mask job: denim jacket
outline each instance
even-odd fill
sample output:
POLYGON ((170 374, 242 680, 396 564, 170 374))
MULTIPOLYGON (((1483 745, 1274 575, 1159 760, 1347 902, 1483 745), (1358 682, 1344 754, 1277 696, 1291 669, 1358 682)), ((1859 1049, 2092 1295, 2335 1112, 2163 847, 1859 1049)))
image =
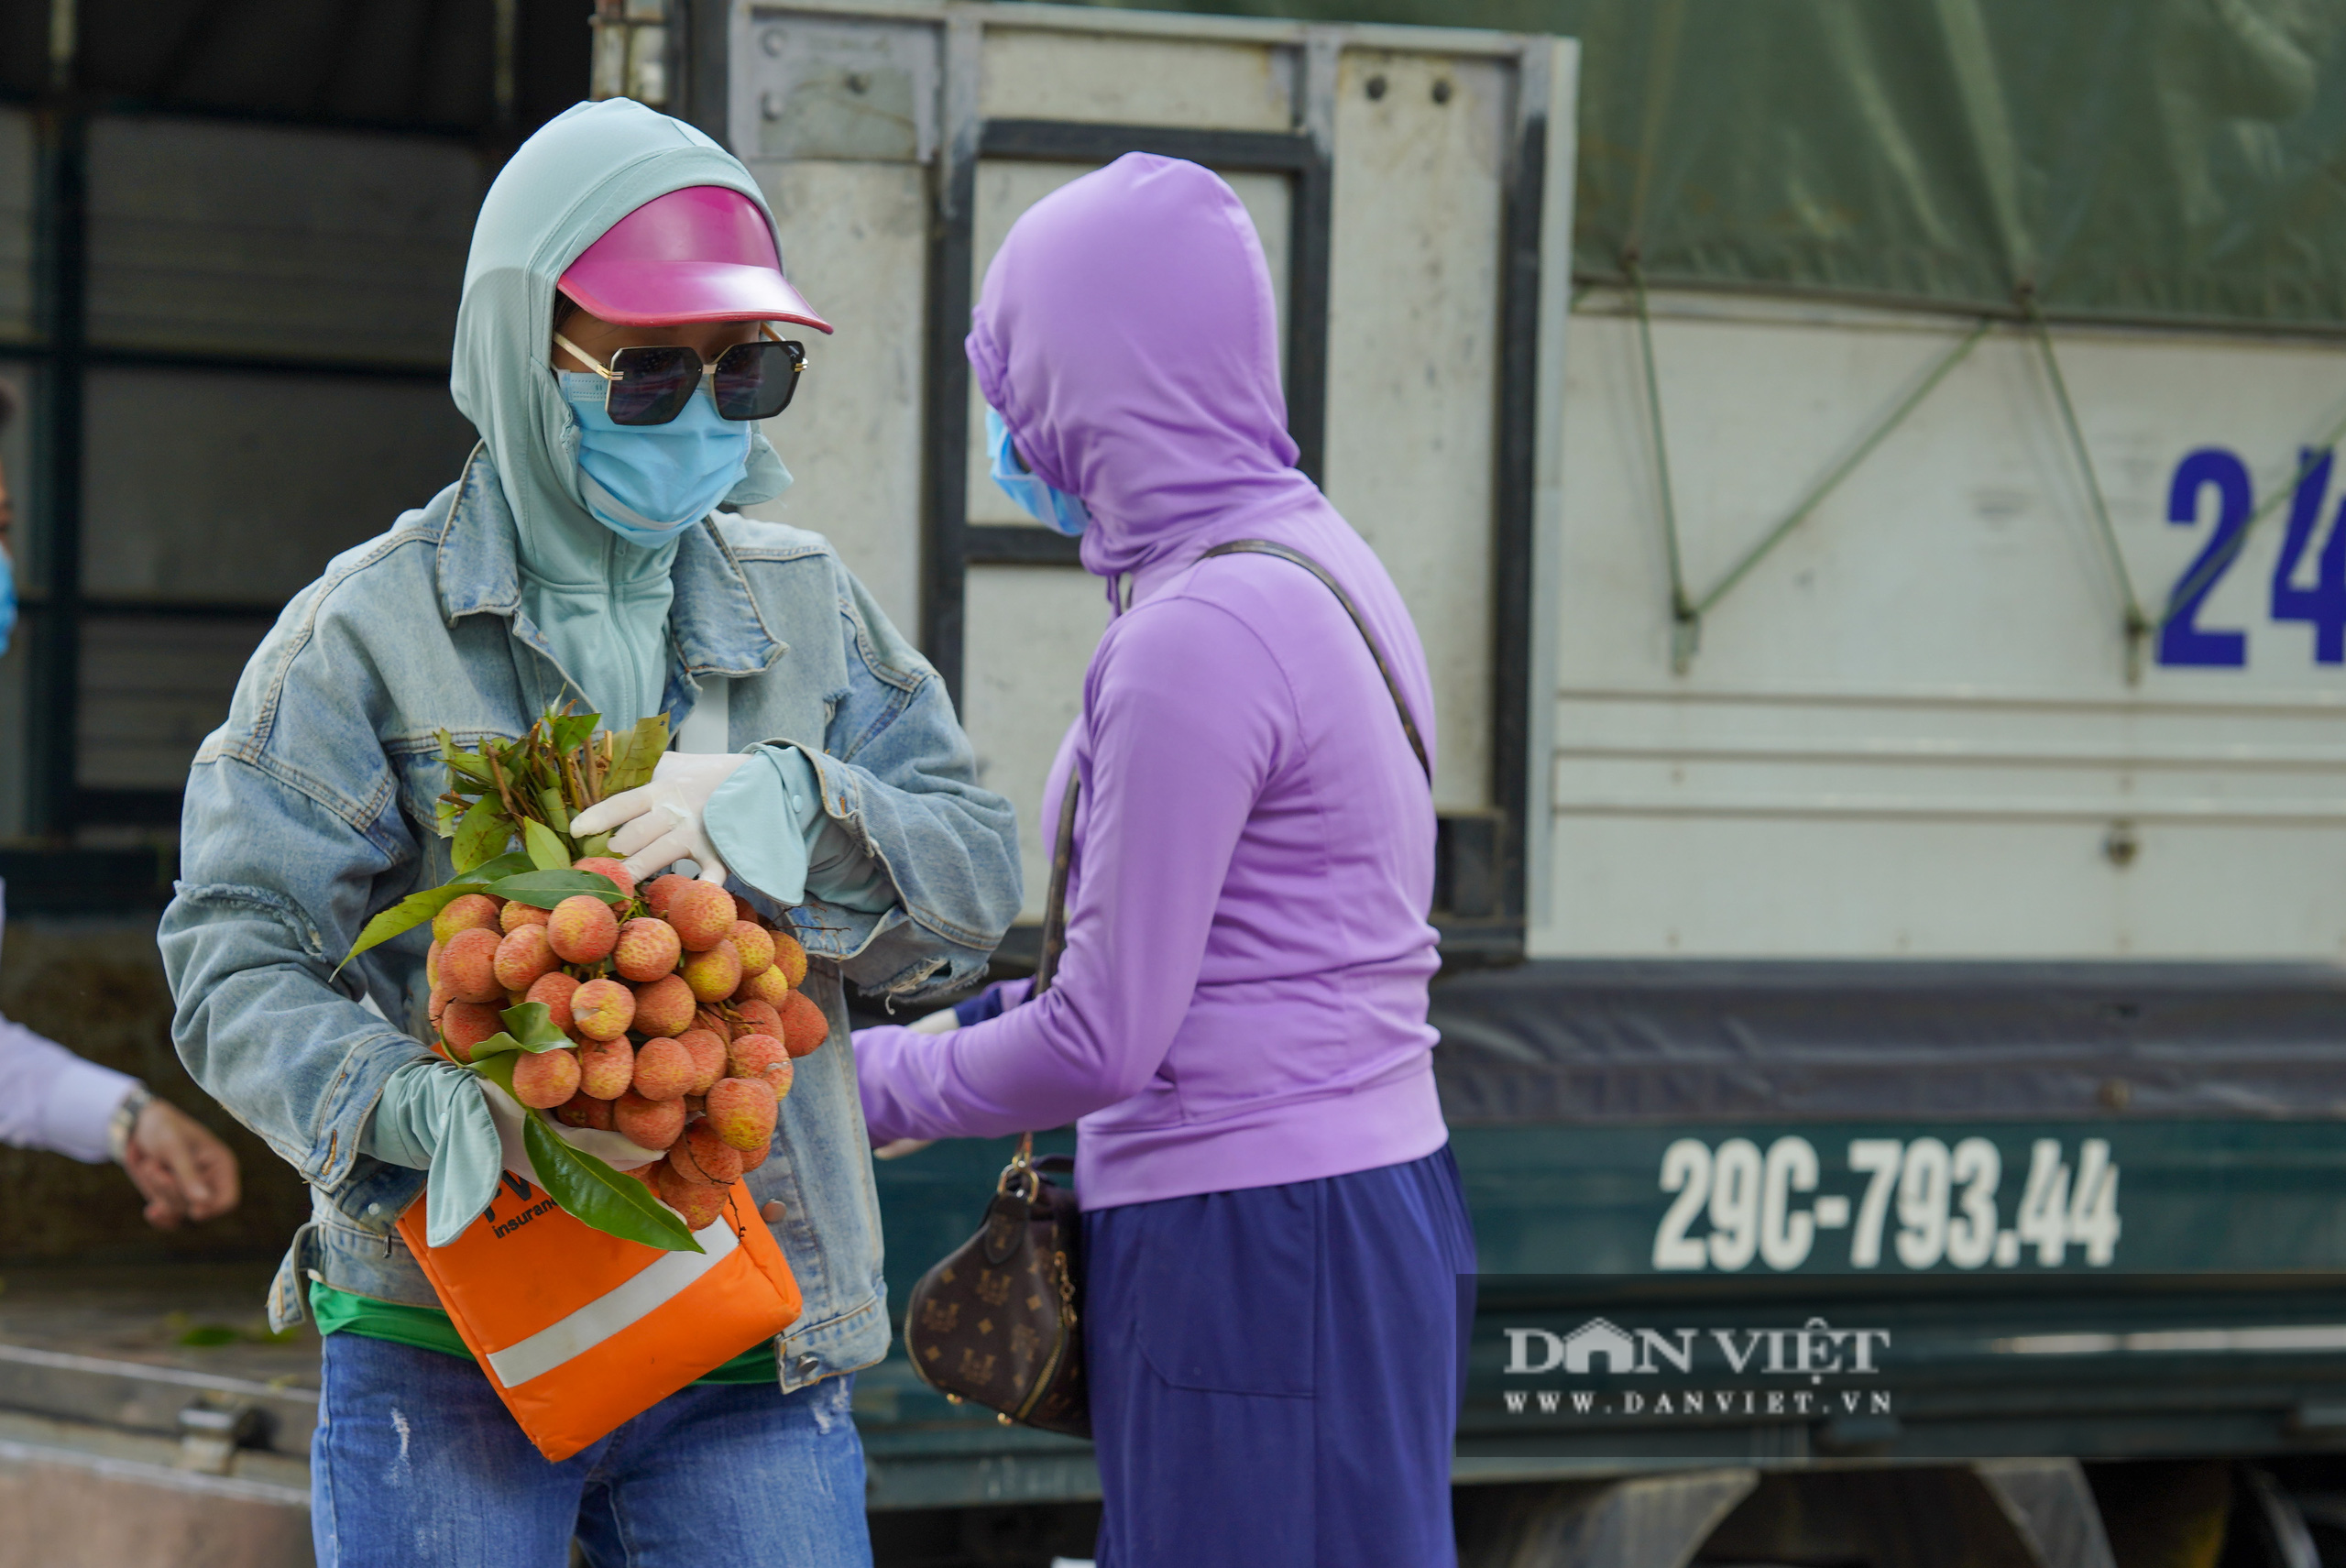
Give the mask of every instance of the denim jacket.
MULTIPOLYGON (((289 606, 243 672, 228 719, 198 751, 185 797, 181 881, 160 926, 180 1054, 197 1081, 297 1169, 312 1190, 313 1220, 298 1234, 271 1293, 272 1324, 300 1321, 308 1279, 392 1302, 435 1306, 435 1294, 393 1227, 424 1175, 359 1154, 360 1134, 389 1073, 426 1054, 425 927, 334 969, 368 917, 453 873, 447 845, 429 828, 445 781, 434 733, 444 727, 462 744, 521 734, 566 683, 539 632, 521 614, 513 522, 486 453, 477 449, 457 482, 383 535, 341 556, 289 606)), ((1013 808, 974 783, 974 756, 937 674, 893 629, 818 534, 721 513, 685 535, 674 562, 666 716, 680 724, 705 677, 727 677, 731 745, 795 740, 817 754, 825 809, 885 865, 900 903, 879 916, 817 904, 795 916, 812 961, 805 989, 831 1019, 829 1043, 801 1063, 769 1159, 748 1179, 758 1200, 784 1205, 774 1230, 804 1295, 804 1311, 780 1346, 785 1389, 879 1360, 888 1344, 880 1221, 839 977, 898 1000, 941 994, 977 977, 1022 901, 1013 808)))

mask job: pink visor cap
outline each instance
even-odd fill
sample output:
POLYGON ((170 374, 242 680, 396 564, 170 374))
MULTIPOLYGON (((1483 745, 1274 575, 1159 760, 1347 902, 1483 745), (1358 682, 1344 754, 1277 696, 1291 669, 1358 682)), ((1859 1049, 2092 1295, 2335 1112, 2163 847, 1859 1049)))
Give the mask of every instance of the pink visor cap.
POLYGON ((833 331, 784 277, 769 222, 754 202, 739 191, 718 186, 694 186, 668 192, 630 212, 583 252, 558 280, 561 291, 591 314, 622 326, 727 321, 789 321, 828 334, 833 331))

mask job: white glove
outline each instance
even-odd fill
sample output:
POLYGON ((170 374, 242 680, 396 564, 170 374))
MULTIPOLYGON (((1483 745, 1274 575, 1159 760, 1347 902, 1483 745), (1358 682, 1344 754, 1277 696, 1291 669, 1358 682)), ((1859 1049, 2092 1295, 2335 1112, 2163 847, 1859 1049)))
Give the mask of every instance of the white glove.
POLYGON ((660 757, 652 782, 608 798, 573 817, 571 832, 577 838, 612 832, 611 852, 623 857, 626 869, 639 883, 683 858, 698 862, 700 880, 723 884, 729 874, 707 834, 705 817, 706 805, 718 787, 750 759, 744 754, 708 754, 669 752, 660 757))

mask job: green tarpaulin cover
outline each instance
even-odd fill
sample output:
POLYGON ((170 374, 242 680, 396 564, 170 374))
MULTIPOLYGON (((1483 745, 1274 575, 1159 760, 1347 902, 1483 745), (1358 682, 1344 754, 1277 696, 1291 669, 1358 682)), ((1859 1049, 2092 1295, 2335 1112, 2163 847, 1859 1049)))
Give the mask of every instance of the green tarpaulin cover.
POLYGON ((2027 288, 2051 317, 2346 327, 2346 0, 1229 0, 1157 3, 1149 8, 1551 32, 1583 42, 1575 269, 1587 280, 1619 280, 1633 250, 1650 281, 1797 290, 2009 313, 2027 288))

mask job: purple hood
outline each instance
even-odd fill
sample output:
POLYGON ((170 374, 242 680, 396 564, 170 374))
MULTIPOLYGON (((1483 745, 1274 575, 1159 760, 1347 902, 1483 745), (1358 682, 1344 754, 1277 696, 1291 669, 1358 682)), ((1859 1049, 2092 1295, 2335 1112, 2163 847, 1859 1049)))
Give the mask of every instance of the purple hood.
POLYGON ((1027 464, 1048 484, 1081 498, 1094 520, 1080 542, 1085 567, 1102 577, 1144 571, 1178 549, 1185 558, 1214 543, 1248 536, 1249 519, 1321 503, 1315 486, 1293 467, 1298 449, 1287 433, 1276 307, 1268 269, 1249 214, 1225 181, 1195 163, 1134 152, 1042 199, 1016 222, 988 272, 966 345, 983 398, 1001 413, 1027 464))

